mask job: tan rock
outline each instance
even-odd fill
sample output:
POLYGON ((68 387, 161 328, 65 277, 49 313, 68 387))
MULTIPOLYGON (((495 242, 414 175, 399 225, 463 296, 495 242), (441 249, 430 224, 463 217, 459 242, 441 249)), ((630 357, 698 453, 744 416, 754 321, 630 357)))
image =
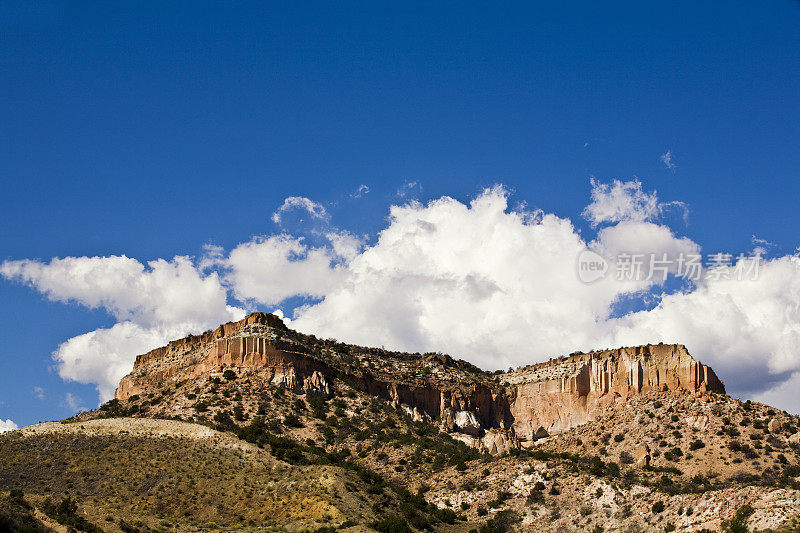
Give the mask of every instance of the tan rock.
POLYGON ((479 448, 483 451, 492 455, 500 455, 514 449, 519 449, 519 442, 510 431, 493 428, 488 431, 480 441, 479 448))
POLYGON ((779 420, 775 418, 774 418, 769 421, 767 428, 769 432, 775 434, 775 433, 779 433, 781 430, 781 424, 779 420))
POLYGON ((688 426, 701 430, 706 430, 709 424, 709 417, 705 415, 699 415, 697 416, 691 416, 686 418, 686 422, 688 426))
MULTIPOLYGON (((624 409, 632 396, 657 391, 684 391, 692 393, 724 392, 724 385, 709 367, 693 359, 683 345, 650 345, 576 354, 501 374, 488 374, 465 362, 440 354, 418 356, 388 352, 368 348, 356 350, 360 360, 349 354, 339 353, 329 344, 309 346, 309 340, 287 329, 280 319, 270 314, 254 313, 237 322, 226 323, 213 331, 181 339, 137 357, 132 372, 123 378, 116 392, 116 399, 123 400, 135 394, 155 393, 176 383, 196 379, 205 379, 228 368, 235 368, 240 377, 258 373, 273 384, 298 392, 332 395, 334 378, 341 377, 350 385, 370 395, 388 400, 398 409, 407 405, 414 420, 439 419, 440 428, 448 432, 456 431, 476 437, 491 429, 512 431, 515 441, 529 446, 535 441, 579 426, 610 410, 624 409)), ((702 430, 708 426, 708 416, 696 413, 691 420, 691 426, 702 430)))

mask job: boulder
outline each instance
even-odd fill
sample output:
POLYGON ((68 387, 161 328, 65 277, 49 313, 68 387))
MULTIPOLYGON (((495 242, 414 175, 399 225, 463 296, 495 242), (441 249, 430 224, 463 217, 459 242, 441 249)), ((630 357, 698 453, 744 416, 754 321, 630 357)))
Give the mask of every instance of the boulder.
POLYGON ((779 420, 775 418, 774 418, 769 421, 767 428, 769 432, 775 434, 775 433, 779 433, 781 430, 781 424, 779 420))
POLYGON ((286 369, 280 369, 276 371, 271 381, 274 385, 286 388, 293 391, 298 389, 298 382, 294 367, 289 367, 286 369))
POLYGON ((494 455, 501 455, 513 449, 519 449, 519 443, 513 433, 507 430, 491 428, 479 442, 478 448, 482 451, 494 455))

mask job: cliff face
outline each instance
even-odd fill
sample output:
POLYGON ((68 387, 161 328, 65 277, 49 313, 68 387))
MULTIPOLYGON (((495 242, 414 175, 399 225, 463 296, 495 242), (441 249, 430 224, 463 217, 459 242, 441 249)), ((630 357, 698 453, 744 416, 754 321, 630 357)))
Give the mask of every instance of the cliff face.
POLYGON ((564 431, 593 419, 603 410, 622 404, 628 396, 654 391, 683 391, 695 393, 708 392, 725 393, 724 385, 711 368, 693 359, 683 345, 661 345, 641 346, 581 354, 525 368, 502 376, 501 380, 515 390, 511 408, 516 434, 521 440, 526 441, 564 431))
POLYGON ((133 371, 121 381, 115 397, 123 401, 132 396, 158 392, 166 387, 192 380, 214 378, 229 368, 241 375, 253 375, 270 384, 296 391, 331 396, 336 378, 368 394, 386 399, 418 420, 436 422, 444 429, 494 453, 572 428, 593 419, 605 409, 623 405, 627 397, 651 391, 724 392, 724 386, 710 368, 694 360, 683 345, 651 345, 574 355, 499 375, 486 373, 467 363, 439 354, 407 354, 345 345, 331 341, 324 341, 289 330, 276 316, 256 312, 240 321, 223 325, 212 332, 179 340, 137 357, 133 371))

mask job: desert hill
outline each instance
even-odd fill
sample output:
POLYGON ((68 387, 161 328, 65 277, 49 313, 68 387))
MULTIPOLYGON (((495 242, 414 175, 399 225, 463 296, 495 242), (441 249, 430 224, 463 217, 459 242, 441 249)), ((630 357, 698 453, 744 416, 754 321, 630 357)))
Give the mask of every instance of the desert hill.
MULTIPOLYGON (((56 503, 68 496, 79 504, 75 513, 93 527, 108 531, 251 529, 421 531, 697 531, 736 527, 789 531, 800 512, 800 420, 768 406, 730 398, 713 370, 692 358, 683 345, 653 345, 578 353, 507 372, 488 372, 440 353, 412 354, 349 345, 292 331, 273 315, 256 313, 201 335, 187 337, 138 357, 132 372, 122 380, 113 401, 67 421, 26 428, 0 436, 0 490, 23 490, 23 502, 39 514, 41 527, 53 527, 56 503)), ((27 519, 18 492, 0 510, 19 522, 27 519)))

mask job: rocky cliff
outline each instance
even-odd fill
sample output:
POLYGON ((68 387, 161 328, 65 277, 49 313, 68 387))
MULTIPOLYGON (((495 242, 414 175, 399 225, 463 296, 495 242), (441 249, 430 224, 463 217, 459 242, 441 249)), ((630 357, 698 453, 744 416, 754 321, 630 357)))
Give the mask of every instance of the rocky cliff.
POLYGON ((693 359, 683 345, 670 345, 660 344, 614 349, 575 355, 531 366, 501 376, 501 381, 512 390, 511 412, 517 437, 525 442, 564 431, 593 419, 602 411, 624 403, 628 396, 654 391, 684 391, 694 393, 712 392, 725 393, 724 385, 711 368, 693 359))
POLYGON ((709 367, 693 359, 683 345, 651 345, 578 354, 500 374, 487 373, 470 364, 441 354, 409 354, 343 344, 332 340, 322 340, 290 330, 274 315, 256 312, 237 322, 229 323, 202 335, 190 336, 137 357, 133 371, 121 380, 115 397, 122 402, 134 396, 153 395, 185 383, 219 377, 227 370, 300 393, 332 395, 337 380, 371 395, 389 400, 417 420, 434 422, 458 438, 495 454, 552 434, 562 432, 596 418, 602 411, 623 405, 627 397, 652 391, 684 391, 690 393, 724 393, 724 385, 709 367))

